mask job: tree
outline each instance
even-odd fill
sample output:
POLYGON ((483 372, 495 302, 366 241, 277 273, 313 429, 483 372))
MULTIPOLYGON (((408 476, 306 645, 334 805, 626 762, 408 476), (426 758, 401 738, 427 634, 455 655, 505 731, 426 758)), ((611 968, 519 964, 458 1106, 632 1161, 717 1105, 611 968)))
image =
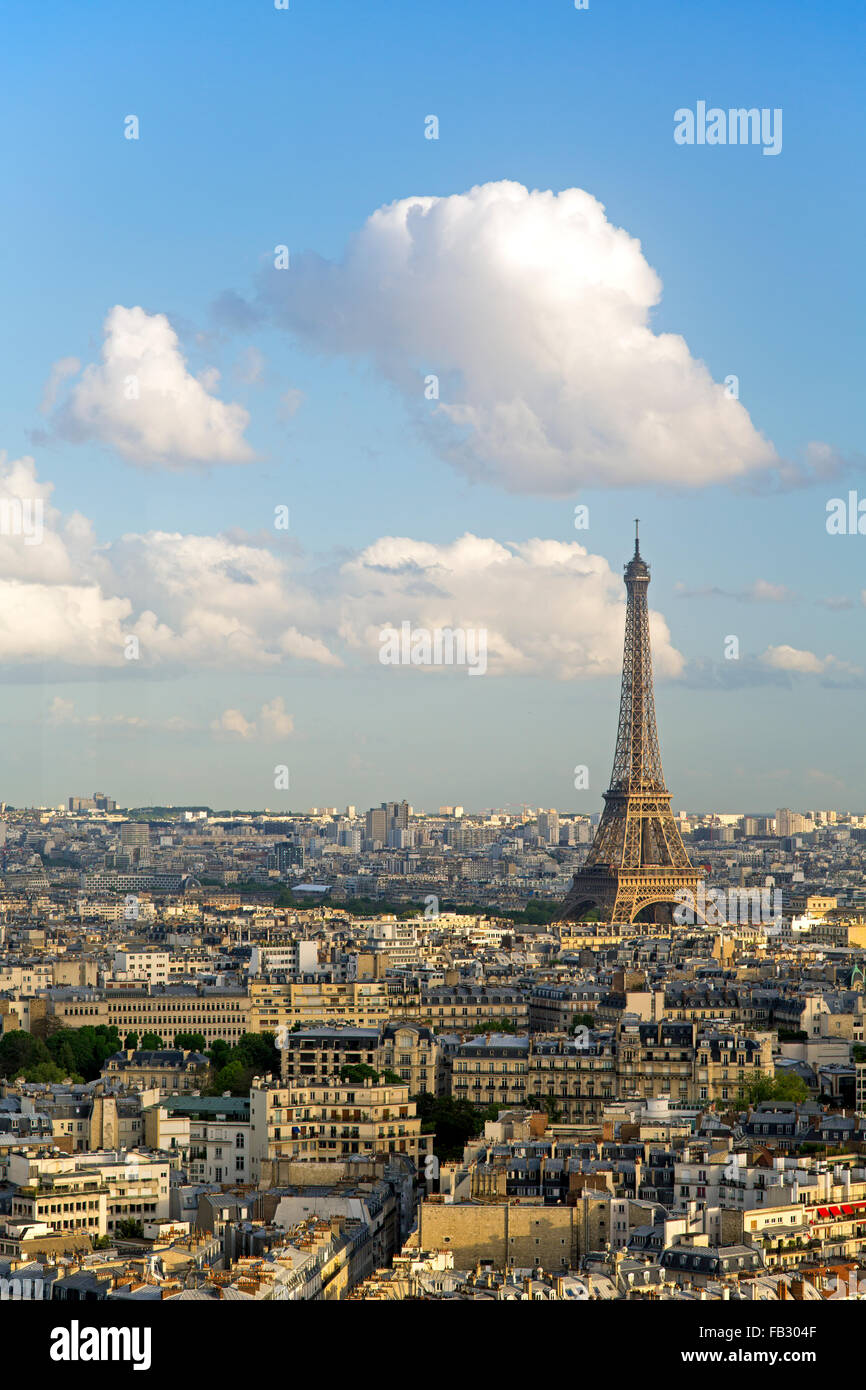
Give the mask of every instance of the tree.
POLYGON ((550 1123, 555 1124, 562 1121, 562 1110, 558 1100, 551 1092, 545 1096, 535 1095, 527 1097, 527 1105, 533 1106, 536 1110, 545 1112, 550 1123))
POLYGON ((0 1040, 0 1075, 9 1078, 27 1074, 27 1069, 41 1063, 51 1062, 51 1055, 43 1041, 22 1030, 13 1030, 4 1034, 0 1040))
POLYGON ((136 1050, 138 1047, 139 1039, 139 1035, 137 1031, 131 1031, 126 1034, 123 1045, 123 1050, 136 1050))
POLYGON ((207 1089, 207 1094, 220 1096, 227 1092, 234 1096, 244 1096, 249 1095, 252 1077, 252 1073, 238 1058, 230 1061, 215 1074, 213 1085, 207 1089))
POLYGON ((340 1079, 357 1084, 363 1084, 366 1079, 370 1079, 376 1084, 379 1080, 379 1072, 367 1063, 345 1064, 340 1068, 340 1079))
POLYGON ((275 1044, 275 1036, 273 1032, 243 1033, 234 1049, 236 1055, 256 1073, 274 1073, 280 1070, 280 1056, 275 1044))
POLYGON ((131 1239, 142 1239, 144 1235, 143 1227, 140 1221, 132 1219, 125 1219, 118 1222, 116 1229, 116 1233, 120 1238, 131 1239))
POLYGON ((450 1096, 438 1097, 428 1092, 423 1092, 411 1098, 416 1102, 417 1112, 422 1121, 422 1133, 434 1133, 434 1150, 439 1159, 444 1161, 462 1158, 464 1148, 469 1141, 482 1133, 485 1120, 496 1118, 500 1106, 495 1105, 484 1108, 477 1107, 465 1100, 458 1100, 450 1096))
POLYGON ((165 1045, 161 1036, 154 1032, 145 1032, 141 1040, 141 1049, 145 1051, 152 1050, 158 1051, 164 1049, 165 1045))
POLYGON ((177 1033, 174 1038, 174 1046, 179 1049, 205 1053, 207 1046, 206 1037, 200 1033, 177 1033))
POLYGON ((72 1081, 80 1082, 84 1080, 82 1076, 69 1069, 58 1066, 56 1062, 50 1061, 43 1061, 29 1066, 24 1070, 25 1081, 46 1084, 59 1084, 68 1079, 72 1081))
POLYGON ((234 1046, 221 1039, 216 1039, 208 1054, 213 1076, 212 1085, 205 1090, 206 1095, 220 1095, 227 1091, 234 1095, 248 1095, 254 1075, 278 1074, 280 1070, 280 1055, 275 1043, 275 1034, 267 1031, 262 1033, 244 1033, 234 1046))
POLYGON ((216 1039, 208 1055, 212 1066, 216 1070, 223 1068, 231 1058, 232 1050, 229 1044, 224 1039, 216 1039))
POLYGON ((809 1099, 809 1089, 805 1082, 796 1072, 783 1072, 774 1076, 764 1073, 746 1083, 738 1099, 739 1104, 755 1105, 767 1101, 775 1101, 801 1103, 809 1099))
POLYGON ((51 1057, 66 1075, 73 1073, 79 1074, 86 1080, 93 1080, 99 1077, 106 1059, 121 1049, 121 1039, 116 1027, 86 1025, 80 1028, 63 1028, 53 1031, 46 1042, 51 1057))

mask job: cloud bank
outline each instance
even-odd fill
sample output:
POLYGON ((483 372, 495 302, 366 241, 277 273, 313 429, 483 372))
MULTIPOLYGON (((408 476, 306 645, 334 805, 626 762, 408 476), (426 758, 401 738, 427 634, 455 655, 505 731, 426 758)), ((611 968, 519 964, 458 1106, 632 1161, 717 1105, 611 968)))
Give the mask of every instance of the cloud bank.
MULTIPOLYGON (((487 633, 488 671, 494 675, 531 675, 584 680, 614 674, 620 670, 625 607, 622 581, 605 560, 577 544, 539 538, 505 544, 470 534, 443 545, 388 535, 343 561, 304 571, 293 552, 228 537, 161 532, 131 533, 98 545, 89 520, 78 513, 65 517, 51 503, 52 484, 39 480, 31 458, 0 465, 0 515, 11 515, 14 502, 41 506, 42 542, 28 545, 28 536, 0 533, 0 664, 9 667, 42 663, 52 668, 142 671, 321 669, 367 666, 384 675, 379 659, 381 629, 408 621, 415 627, 483 628, 487 633)), ((651 614, 656 672, 677 677, 684 664, 662 615, 651 614)), ((283 709, 262 710, 258 727, 279 732, 283 709)))

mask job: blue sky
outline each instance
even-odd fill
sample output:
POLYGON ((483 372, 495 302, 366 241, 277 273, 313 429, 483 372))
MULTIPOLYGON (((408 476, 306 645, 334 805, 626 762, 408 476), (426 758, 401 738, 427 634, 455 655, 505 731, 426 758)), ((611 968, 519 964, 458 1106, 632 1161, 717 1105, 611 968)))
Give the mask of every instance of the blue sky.
MULTIPOLYGON (((612 760, 619 678, 606 648, 602 675, 552 657, 542 639, 583 621, 583 597, 559 610, 555 575, 522 567, 491 608, 487 570, 452 598, 447 620, 491 624, 520 655, 485 676, 383 668, 369 649, 369 629, 424 615, 410 589, 376 609, 376 563, 363 566, 364 603, 355 603, 356 556, 389 536, 438 548, 437 583, 450 546, 467 532, 506 547, 533 539, 584 547, 620 574, 637 514, 654 577, 650 595, 682 663, 662 660, 657 692, 664 765, 677 805, 731 809, 863 804, 863 536, 826 534, 826 501, 866 485, 862 472, 862 187, 852 155, 863 141, 862 12, 857 5, 602 3, 391 3, 211 3, 34 7, 11 0, 0 22, 4 77, 0 90, 7 211, 2 223, 6 389, 0 397, 0 446, 11 460, 30 455, 60 525, 75 512, 93 524, 86 560, 67 542, 64 575, 42 547, 0 546, 7 599, 46 632, 41 646, 0 628, 7 749, 4 794, 12 803, 53 802, 100 787, 127 803, 205 801, 218 805, 368 804, 403 795, 416 805, 528 803, 597 810, 612 760), (684 467, 667 479, 627 441, 555 494, 526 462, 516 489, 497 464, 454 463, 406 386, 403 371, 438 371, 456 401, 473 403, 467 377, 412 352, 438 339, 422 321, 399 339, 399 298, 381 315, 379 271, 358 255, 353 278, 339 272, 348 246, 377 208, 418 195, 446 200, 504 180, 535 190, 581 189, 604 206, 607 227, 624 229, 664 287, 648 318, 653 334, 679 334, 716 383, 735 374, 748 431, 771 442, 781 466, 736 478, 733 445, 711 481, 696 487, 684 467), (250 463, 120 448, 103 397, 87 418, 76 383, 102 353, 105 318, 116 305, 166 317, 192 379, 215 367, 204 389, 249 413, 242 434, 250 463), (271 556, 292 580, 263 649, 238 654, 185 596, 210 587, 194 546, 169 586, 149 542, 120 545, 130 533, 214 538, 207 563, 267 586, 249 550, 271 556), (674 144, 674 111, 696 106, 782 108, 783 151, 674 144), (112 600, 126 602, 129 631, 148 608, 174 635, 133 663, 118 656, 112 600), (336 265, 337 293, 357 297, 354 340, 325 332, 325 295, 306 252, 336 265), (77 611, 76 581, 101 593, 87 631, 39 617, 57 582, 77 611), (273 651, 280 623, 325 646, 329 659, 273 651), (793 485, 783 465, 804 468, 814 441, 834 463, 834 474, 793 485), (277 244, 292 249, 282 315, 267 271, 277 244), (257 311, 247 330, 214 308, 229 290, 257 311), (46 413, 39 406, 55 363, 78 361, 46 413), (275 506, 290 507, 290 532, 274 535, 275 506), (572 790, 574 764, 590 766, 589 790, 572 790), (273 790, 275 765, 291 768, 290 792, 273 790), (589 530, 573 529, 576 502, 590 506, 589 530), (724 639, 739 637, 740 661, 724 661, 724 639), (425 116, 439 117, 439 139, 424 139, 425 116), (123 138, 130 112, 141 122, 138 141, 123 138)), ((494 377, 500 324, 461 365, 494 377)), ((514 290, 534 302, 528 271, 490 304, 514 290)), ((623 415, 642 376, 624 376, 623 415)), ((543 416, 547 387, 540 370, 533 403, 543 416)))

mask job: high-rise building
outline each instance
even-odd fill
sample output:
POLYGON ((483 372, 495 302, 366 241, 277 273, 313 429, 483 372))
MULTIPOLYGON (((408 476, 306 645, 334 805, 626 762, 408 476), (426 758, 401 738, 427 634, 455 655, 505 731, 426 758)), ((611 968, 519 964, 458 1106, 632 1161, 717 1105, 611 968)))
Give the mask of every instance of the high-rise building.
POLYGON ((365 818, 365 838, 369 848, 379 843, 382 847, 397 848, 405 848, 411 844, 411 835, 409 823, 410 809, 407 801, 397 803, 382 803, 380 808, 374 808, 368 811, 365 818))
POLYGON ((97 810, 110 813, 115 812, 117 804, 115 800, 108 797, 103 793, 95 792, 92 797, 88 798, 72 796, 68 798, 67 807, 70 812, 77 812, 97 810))
POLYGON ((150 842, 150 825, 146 822, 135 822, 131 821, 120 825, 120 836, 121 844, 126 847, 138 847, 143 848, 148 846, 150 842))
POLYGON ((369 845, 378 844, 382 846, 386 845, 388 828, 386 810, 382 808, 371 809, 366 813, 365 822, 365 838, 369 845))

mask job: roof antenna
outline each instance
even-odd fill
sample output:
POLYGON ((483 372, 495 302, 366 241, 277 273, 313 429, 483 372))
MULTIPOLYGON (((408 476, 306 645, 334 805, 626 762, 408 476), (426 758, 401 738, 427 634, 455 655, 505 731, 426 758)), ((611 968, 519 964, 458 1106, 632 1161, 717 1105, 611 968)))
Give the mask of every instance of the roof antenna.
POLYGON ((639 552, 639 520, 637 517, 635 520, 635 556, 638 556, 639 552))

